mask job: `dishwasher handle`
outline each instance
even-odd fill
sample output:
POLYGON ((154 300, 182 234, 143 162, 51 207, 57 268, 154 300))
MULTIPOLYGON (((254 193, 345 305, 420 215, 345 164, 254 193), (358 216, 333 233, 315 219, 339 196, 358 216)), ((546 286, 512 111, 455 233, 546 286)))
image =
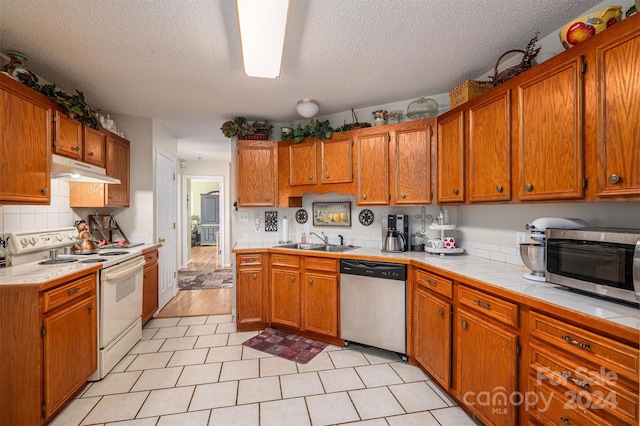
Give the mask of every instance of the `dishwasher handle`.
POLYGON ((401 281, 406 281, 407 277, 407 270, 406 265, 390 263, 365 261, 349 259, 342 259, 340 265, 340 270, 341 274, 366 276, 371 277, 389 279, 401 281))

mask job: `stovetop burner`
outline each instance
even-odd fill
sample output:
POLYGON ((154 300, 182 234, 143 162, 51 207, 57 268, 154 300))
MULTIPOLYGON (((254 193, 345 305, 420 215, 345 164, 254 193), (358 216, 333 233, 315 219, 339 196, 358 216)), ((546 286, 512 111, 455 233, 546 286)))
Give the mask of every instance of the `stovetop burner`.
POLYGON ((100 253, 100 256, 115 256, 124 255, 130 253, 127 251, 110 251, 108 252, 100 253))
POLYGON ((60 264, 76 262, 77 260, 78 259, 66 258, 58 258, 56 259, 48 259, 40 262, 37 264, 44 265, 49 265, 60 264))
POLYGON ((105 262, 106 260, 107 259, 93 258, 89 258, 91 259, 86 259, 79 262, 82 263, 96 263, 105 262))

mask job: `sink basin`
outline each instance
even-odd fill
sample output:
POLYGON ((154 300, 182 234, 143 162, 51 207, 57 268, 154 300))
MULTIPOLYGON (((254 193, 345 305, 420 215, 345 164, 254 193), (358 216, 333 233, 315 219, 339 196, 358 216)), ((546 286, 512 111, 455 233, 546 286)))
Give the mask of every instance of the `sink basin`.
POLYGON ((317 244, 289 243, 291 244, 286 244, 275 246, 277 248, 295 249, 302 250, 324 251, 329 252, 342 252, 355 249, 360 247, 349 245, 343 245, 321 244, 317 244))
POLYGON ((322 247, 324 245, 319 244, 299 243, 289 243, 291 244, 286 244, 275 246, 277 248, 295 249, 306 250, 310 250, 314 249, 318 247, 322 247))

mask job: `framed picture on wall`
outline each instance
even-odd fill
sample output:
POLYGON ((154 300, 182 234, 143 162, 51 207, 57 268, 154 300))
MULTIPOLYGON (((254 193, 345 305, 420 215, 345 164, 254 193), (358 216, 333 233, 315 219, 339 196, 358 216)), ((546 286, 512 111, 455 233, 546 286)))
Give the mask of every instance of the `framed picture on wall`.
POLYGON ((315 226, 328 226, 351 227, 351 202, 315 202, 312 204, 313 224, 315 226))

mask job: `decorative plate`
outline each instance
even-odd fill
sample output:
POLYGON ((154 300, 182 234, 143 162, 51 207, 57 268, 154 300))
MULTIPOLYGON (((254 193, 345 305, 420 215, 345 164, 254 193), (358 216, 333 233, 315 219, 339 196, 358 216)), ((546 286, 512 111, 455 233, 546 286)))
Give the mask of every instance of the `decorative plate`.
POLYGON ((359 214, 359 220, 362 225, 367 226, 371 225, 372 224, 374 219, 374 215, 372 211, 369 209, 363 209, 359 214))
POLYGON ((302 224, 306 223, 308 219, 308 215, 305 209, 300 209, 296 211, 295 216, 297 223, 302 224))

